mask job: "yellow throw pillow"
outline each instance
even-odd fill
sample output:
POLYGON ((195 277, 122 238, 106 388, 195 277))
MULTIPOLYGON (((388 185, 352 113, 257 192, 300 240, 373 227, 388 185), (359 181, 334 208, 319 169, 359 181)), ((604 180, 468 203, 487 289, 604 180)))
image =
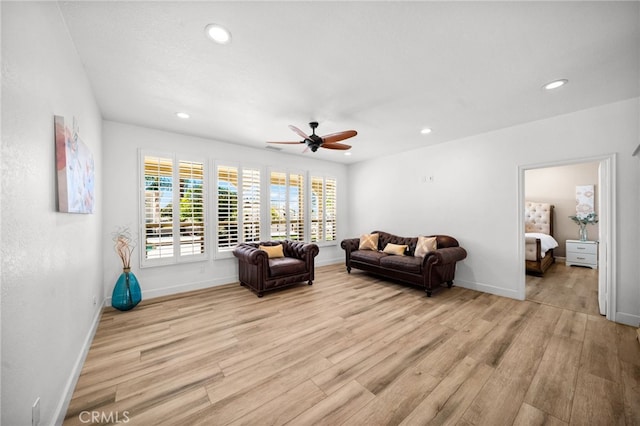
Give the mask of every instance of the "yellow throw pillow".
POLYGON ((407 245, 400 245, 389 243, 385 246, 385 247, 383 251, 385 253, 393 255, 404 255, 404 254, 408 247, 407 245))
POLYGON ((284 257, 283 248, 284 247, 280 244, 272 246, 267 246, 259 245, 259 249, 262 250, 266 251, 268 255, 268 258, 280 258, 284 257))
POLYGON ((435 252, 437 248, 437 237, 432 237, 418 236, 418 240, 414 254, 415 257, 425 257, 427 253, 431 252, 435 252))
POLYGON ((371 250, 378 251, 378 241, 379 235, 376 233, 372 234, 365 234, 361 235, 360 239, 359 250, 371 250))

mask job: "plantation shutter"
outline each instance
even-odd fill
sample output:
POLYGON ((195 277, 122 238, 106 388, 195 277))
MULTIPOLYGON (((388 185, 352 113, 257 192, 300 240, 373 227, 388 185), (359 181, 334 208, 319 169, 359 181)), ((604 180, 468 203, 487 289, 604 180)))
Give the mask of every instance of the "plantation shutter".
POLYGON ((301 174, 289 174, 289 200, 290 222, 290 233, 289 238, 293 240, 303 241, 305 238, 305 197, 304 176, 301 174))
POLYGON ((261 192, 260 169, 242 169, 242 232, 243 242, 256 242, 260 241, 261 229, 260 225, 261 219, 261 192))
POLYGON ((325 185, 324 222, 324 241, 335 241, 337 237, 336 225, 337 221, 337 183, 336 179, 327 178, 325 181, 325 185))
POLYGON ((144 249, 144 259, 166 259, 174 256, 173 243, 173 159, 153 156, 144 156, 144 204, 145 208, 144 249))
POLYGON ((269 188, 271 225, 270 234, 272 239, 279 239, 304 240, 305 236, 305 182, 303 174, 289 173, 273 171, 270 174, 270 184, 269 188))
POLYGON ((180 202, 180 256, 187 256, 200 255, 205 253, 205 228, 204 205, 205 201, 204 194, 204 166, 202 162, 181 161, 179 168, 180 202))
POLYGON ((311 177, 311 210, 310 214, 311 218, 310 230, 311 234, 311 242, 317 242, 323 239, 324 226, 323 228, 324 206, 324 192, 323 179, 318 177, 311 177))
POLYGON ((270 178, 270 216, 271 220, 270 237, 275 240, 280 239, 285 239, 288 237, 287 226, 287 181, 285 173, 277 172, 272 172, 270 178))
POLYGON ((217 230, 218 244, 218 250, 229 250, 238 245, 238 167, 224 166, 220 165, 217 169, 217 205, 218 225, 217 230))

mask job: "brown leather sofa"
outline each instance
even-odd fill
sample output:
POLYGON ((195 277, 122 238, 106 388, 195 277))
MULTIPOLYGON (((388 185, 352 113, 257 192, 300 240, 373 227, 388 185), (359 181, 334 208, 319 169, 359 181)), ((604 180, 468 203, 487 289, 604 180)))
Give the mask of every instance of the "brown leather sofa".
POLYGON ((306 280, 309 285, 313 285, 314 273, 314 258, 319 254, 319 247, 315 244, 286 240, 255 243, 247 243, 239 244, 233 251, 234 256, 238 258, 239 264, 239 279, 240 283, 257 293, 258 297, 262 297, 264 292, 292 285, 306 280), (280 244, 283 246, 284 257, 269 258, 267 252, 259 249, 259 246, 275 246, 280 244))
POLYGON ((340 245, 345 251, 346 270, 350 273, 352 268, 364 270, 392 279, 423 287, 428 297, 432 295, 433 290, 440 288, 445 282, 449 288, 453 285, 455 273, 456 262, 465 259, 467 255, 466 249, 460 247, 457 240, 452 237, 444 235, 435 235, 437 243, 437 251, 427 253, 423 258, 414 256, 418 237, 408 238, 398 236, 381 231, 372 231, 378 234, 378 250, 359 250, 360 238, 344 239, 340 245), (403 256, 386 254, 382 251, 388 243, 409 246, 403 256))

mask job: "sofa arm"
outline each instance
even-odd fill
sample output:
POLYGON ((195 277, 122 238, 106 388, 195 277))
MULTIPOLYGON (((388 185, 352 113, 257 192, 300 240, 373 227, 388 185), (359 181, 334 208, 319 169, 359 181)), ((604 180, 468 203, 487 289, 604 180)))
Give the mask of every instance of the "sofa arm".
POLYGON ((239 244, 233 251, 234 256, 238 258, 239 260, 247 263, 256 265, 262 262, 268 262, 268 256, 266 252, 250 245, 246 244, 239 244))
POLYGON ((341 248, 345 250, 347 254, 348 254, 353 251, 358 250, 359 246, 360 240, 359 238, 353 238, 349 239, 344 239, 341 243, 341 248))
POLYGON ((425 257, 423 265, 426 265, 427 261, 435 265, 444 265, 454 263, 462 260, 467 257, 467 253, 465 249, 461 247, 450 247, 438 249, 434 252, 429 254, 425 257))

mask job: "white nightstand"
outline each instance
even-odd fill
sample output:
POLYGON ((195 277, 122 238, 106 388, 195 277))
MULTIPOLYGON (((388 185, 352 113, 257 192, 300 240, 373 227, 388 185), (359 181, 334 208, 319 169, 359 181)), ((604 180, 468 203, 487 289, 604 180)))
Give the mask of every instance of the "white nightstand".
POLYGON ((569 266, 573 265, 586 266, 594 269, 598 269, 598 260, 597 256, 598 248, 598 243, 594 241, 566 240, 566 265, 569 266))

